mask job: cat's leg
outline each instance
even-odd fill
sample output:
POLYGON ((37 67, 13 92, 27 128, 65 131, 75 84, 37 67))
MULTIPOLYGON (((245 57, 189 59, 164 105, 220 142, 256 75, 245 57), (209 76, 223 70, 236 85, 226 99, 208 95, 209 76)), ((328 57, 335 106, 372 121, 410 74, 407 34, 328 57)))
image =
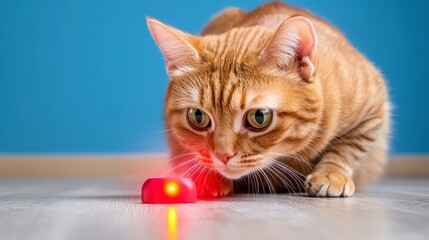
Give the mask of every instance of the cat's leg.
POLYGON ((361 188, 373 181, 377 179, 382 173, 387 160, 387 154, 388 138, 379 138, 373 149, 362 159, 362 163, 355 170, 352 178, 354 182, 357 189, 361 188))
POLYGON ((309 196, 330 197, 344 197, 351 196, 355 190, 355 184, 353 180, 353 176, 355 172, 369 167, 374 164, 372 161, 382 162, 385 160, 377 158, 385 158, 385 154, 387 141, 388 123, 387 114, 382 114, 382 116, 375 116, 364 121, 347 133, 332 142, 328 150, 325 154, 322 159, 317 165, 313 173, 308 176, 306 182, 306 191, 309 196))

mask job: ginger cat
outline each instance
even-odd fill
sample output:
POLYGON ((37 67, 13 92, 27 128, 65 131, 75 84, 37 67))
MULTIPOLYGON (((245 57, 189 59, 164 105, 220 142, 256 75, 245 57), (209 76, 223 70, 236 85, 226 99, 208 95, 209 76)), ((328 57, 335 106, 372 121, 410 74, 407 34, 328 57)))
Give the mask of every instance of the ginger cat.
POLYGON ((171 79, 165 101, 165 116, 171 155, 182 162, 175 167, 186 166, 184 175, 191 175, 202 189, 198 194, 208 196, 226 195, 232 191, 273 192, 305 190, 309 196, 329 197, 350 196, 355 192, 355 186, 360 187, 379 176, 386 160, 389 129, 389 101, 384 81, 378 70, 348 42, 342 33, 329 23, 305 10, 282 3, 268 3, 248 13, 234 7, 223 11, 208 23, 200 36, 188 34, 151 18, 147 18, 149 29, 165 57, 167 71, 171 79))

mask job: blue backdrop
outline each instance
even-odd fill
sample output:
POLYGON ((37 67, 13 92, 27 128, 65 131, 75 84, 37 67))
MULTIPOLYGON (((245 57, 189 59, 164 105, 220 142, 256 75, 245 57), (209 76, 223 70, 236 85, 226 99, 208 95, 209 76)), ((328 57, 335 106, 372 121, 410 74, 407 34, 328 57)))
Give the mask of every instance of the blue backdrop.
MULTIPOLYGON (((152 16, 191 33, 198 33, 211 16, 229 6, 239 6, 247 11, 266 1, 248 0, 244 1, 170 1, 128 0, 124 1, 50 0, 1 0, 0 5, 0 153, 52 153, 107 152, 112 153, 166 151, 163 129, 162 103, 168 81, 161 54, 151 38, 145 23, 145 15, 152 16)), ((429 118, 428 98, 429 80, 425 78, 429 53, 428 41, 429 1, 391 1, 387 0, 337 1, 291 0, 289 3, 307 8, 330 21, 343 30, 353 44, 379 66, 387 79, 394 105, 392 145, 392 153, 429 153, 429 128, 425 121, 429 118)))

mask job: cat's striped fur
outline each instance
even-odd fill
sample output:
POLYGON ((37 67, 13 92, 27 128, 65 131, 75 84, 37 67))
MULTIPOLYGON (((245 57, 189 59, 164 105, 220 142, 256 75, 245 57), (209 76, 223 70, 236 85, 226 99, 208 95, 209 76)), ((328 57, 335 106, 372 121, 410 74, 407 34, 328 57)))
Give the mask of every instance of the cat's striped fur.
MULTIPOLYGON (((185 153, 196 154, 202 167, 196 165, 186 171, 194 177, 204 175, 202 168, 212 169, 228 179, 242 178, 242 182, 234 187, 248 190, 249 183, 257 191, 299 190, 302 186, 310 196, 351 196, 356 186, 362 186, 379 175, 386 159, 389 128, 389 103, 384 81, 378 70, 361 54, 353 48, 341 32, 325 21, 305 10, 293 7, 283 3, 268 3, 251 12, 245 12, 236 8, 228 9, 216 16, 204 29, 201 36, 194 36, 165 25, 154 19, 148 17, 148 26, 166 58, 167 70, 171 77, 165 103, 165 114, 172 157, 185 153), (243 118, 248 110, 254 108, 273 109, 274 115, 272 124, 262 132, 249 131, 243 128, 243 118), (203 109, 213 122, 208 131, 197 131, 190 126, 186 119, 187 108, 203 109), (225 164, 216 157, 219 152, 234 156, 225 164), (306 184, 302 181, 306 176, 306 184)), ((232 180, 214 181, 217 186, 205 194, 212 195, 228 194, 232 188, 232 180)), ((207 186, 207 177, 204 182, 198 181, 207 186)))

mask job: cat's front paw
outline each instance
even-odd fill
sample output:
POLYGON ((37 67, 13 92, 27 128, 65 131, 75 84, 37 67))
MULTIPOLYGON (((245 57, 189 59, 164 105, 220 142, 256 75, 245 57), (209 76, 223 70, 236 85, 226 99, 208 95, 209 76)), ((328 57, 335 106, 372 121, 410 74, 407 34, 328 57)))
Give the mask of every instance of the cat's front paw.
POLYGON ((232 193, 232 189, 233 185, 231 181, 224 181, 216 185, 210 185, 206 184, 204 187, 204 188, 200 193, 200 197, 206 198, 217 197, 221 197, 226 196, 232 193))
POLYGON ((204 177, 203 180, 197 181, 196 184, 198 195, 199 197, 206 198, 219 197, 226 196, 232 193, 233 186, 233 182, 224 178, 217 174, 208 174, 210 175, 204 177))
POLYGON ((308 196, 327 197, 348 197, 354 194, 355 188, 353 180, 349 177, 341 173, 329 173, 322 171, 316 171, 308 176, 306 180, 305 186, 306 190, 308 196))
POLYGON ((232 193, 233 183, 230 181, 222 181, 215 184, 208 184, 206 183, 199 192, 199 197, 206 198, 219 197, 226 196, 232 193))

